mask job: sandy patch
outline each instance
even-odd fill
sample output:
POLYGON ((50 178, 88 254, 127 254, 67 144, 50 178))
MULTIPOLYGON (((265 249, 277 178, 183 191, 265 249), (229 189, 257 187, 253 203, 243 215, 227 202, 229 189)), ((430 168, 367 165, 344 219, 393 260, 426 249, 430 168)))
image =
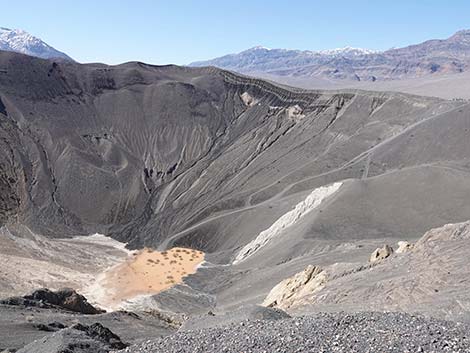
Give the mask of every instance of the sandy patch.
POLYGON ((199 264, 204 261, 204 253, 193 249, 175 248, 165 252, 159 252, 148 249, 133 251, 126 249, 126 244, 100 234, 62 239, 50 239, 34 233, 25 226, 18 226, 12 229, 5 226, 0 228, 0 298, 27 294, 41 287, 45 287, 55 290, 65 287, 73 288, 85 296, 91 303, 107 310, 120 309, 126 302, 157 293, 181 282, 185 276, 195 273, 199 264))
POLYGON ((5 226, 0 227, 0 299, 12 296, 22 296, 42 287, 46 287, 55 290, 65 287, 74 288, 83 294, 87 294, 85 290, 97 279, 96 273, 101 273, 114 266, 123 263, 128 258, 131 251, 125 249, 125 244, 99 234, 63 239, 51 239, 35 233, 25 226, 18 225, 9 227, 5 226))
POLYGON ((204 261, 204 253, 197 250, 182 248, 175 248, 161 252, 146 248, 145 249, 135 252, 123 263, 113 267, 103 274, 99 281, 102 293, 101 297, 100 304, 108 308, 118 308, 121 303, 138 296, 155 294, 182 282, 183 277, 196 272, 198 265, 204 261))

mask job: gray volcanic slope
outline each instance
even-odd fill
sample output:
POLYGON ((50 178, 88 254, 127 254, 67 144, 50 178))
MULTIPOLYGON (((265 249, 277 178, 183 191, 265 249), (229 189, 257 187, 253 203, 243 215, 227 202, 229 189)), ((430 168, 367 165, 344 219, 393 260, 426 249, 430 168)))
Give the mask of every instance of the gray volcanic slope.
MULTIPOLYGON (((138 311, 154 309, 192 316, 186 327, 214 327, 203 333, 207 343, 243 318, 278 317, 282 314, 246 304, 262 304, 270 290, 280 282, 312 265, 324 270, 306 284, 322 290, 300 297, 301 291, 280 305, 293 314, 326 311, 402 310, 419 312, 457 321, 469 321, 467 261, 469 222, 429 232, 408 254, 393 256, 377 264, 366 264, 375 248, 401 240, 416 240, 433 227, 470 220, 470 105, 464 102, 386 92, 379 93, 356 90, 310 91, 278 85, 214 68, 188 68, 173 66, 153 66, 135 62, 114 66, 51 61, 0 50, 0 232, 4 266, 0 270, 3 296, 40 283, 81 283, 94 280, 96 273, 128 256, 122 249, 95 239, 57 239, 100 232, 127 243, 131 248, 184 246, 204 250, 207 261, 182 283, 158 294, 126 301, 124 309, 138 311), (241 311, 219 315, 235 308, 241 311), (29 277, 21 284, 19 276, 29 277)), ((110 313, 92 317, 5 305, 0 306, 0 349, 25 347, 28 352, 37 338, 44 348, 77 339, 88 341, 93 328, 43 333, 56 319, 68 326, 80 321, 84 326, 98 322, 109 327, 127 343, 141 343, 149 337, 171 334, 180 325, 157 312, 142 314, 110 313), (142 332, 134 329, 139 322, 142 332)), ((379 317, 378 329, 395 322, 395 315, 379 317)), ((421 344, 438 349, 426 328, 421 344)), ((397 332, 410 331, 404 324, 409 316, 398 316, 397 332)), ((155 342, 160 347, 178 350, 171 339, 155 342)), ((326 335, 342 315, 327 317, 326 335)), ((448 336, 460 339, 463 347, 469 345, 459 331, 448 336)), ((312 319, 306 319, 305 330, 315 330, 312 319)), ((195 336, 185 332, 174 338, 195 336)), ((380 342, 370 350, 384 348, 380 342)))
POLYGON ((456 197, 464 199, 470 195, 467 158, 470 147, 468 136, 470 107, 461 103, 394 93, 375 93, 356 91, 306 91, 286 88, 212 68, 157 67, 134 62, 112 67, 96 64, 57 63, 12 53, 0 52, 0 128, 2 151, 1 174, 1 223, 23 223, 35 231, 52 237, 101 232, 130 243, 130 247, 182 245, 196 247, 207 252, 226 252, 218 259, 227 262, 233 252, 248 243, 317 187, 341 180, 347 180, 332 200, 326 203, 322 213, 314 214, 296 235, 297 239, 342 239, 419 236, 429 228, 470 218, 470 208, 455 201, 456 197))

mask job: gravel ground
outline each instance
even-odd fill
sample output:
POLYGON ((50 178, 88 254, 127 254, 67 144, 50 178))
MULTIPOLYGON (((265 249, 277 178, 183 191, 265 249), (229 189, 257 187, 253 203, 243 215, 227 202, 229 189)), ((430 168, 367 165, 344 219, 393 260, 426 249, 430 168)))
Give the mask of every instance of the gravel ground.
POLYGON ((137 346, 132 346, 120 352, 163 352, 167 353, 202 352, 222 353, 227 352, 330 352, 368 352, 372 353, 399 352, 470 352, 470 327, 462 324, 427 318, 401 313, 361 313, 355 314, 337 313, 335 314, 322 314, 275 321, 244 321, 221 328, 182 332, 163 338, 150 341, 137 346))

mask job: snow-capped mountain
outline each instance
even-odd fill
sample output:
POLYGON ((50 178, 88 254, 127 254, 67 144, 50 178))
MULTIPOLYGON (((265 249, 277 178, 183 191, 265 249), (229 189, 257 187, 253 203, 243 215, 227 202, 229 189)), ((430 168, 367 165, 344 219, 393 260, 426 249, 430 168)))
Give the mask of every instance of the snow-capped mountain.
POLYGON ((280 49, 272 49, 261 46, 257 46, 235 54, 231 54, 211 60, 191 63, 190 66, 205 66, 210 65, 232 70, 243 72, 269 72, 273 70, 280 70, 296 68, 330 61, 336 58, 342 58, 346 59, 366 56, 377 52, 372 50, 348 47, 329 50, 319 51, 280 49))
POLYGON ((279 49, 272 49, 267 47, 261 46, 256 46, 243 52, 264 51, 283 51, 288 52, 303 53, 307 55, 313 55, 311 56, 320 55, 327 55, 331 56, 342 55, 363 55, 374 54, 379 53, 379 51, 361 48, 357 48, 348 46, 342 48, 338 48, 319 51, 311 51, 307 50, 303 51, 299 50, 279 49))
POLYGON ((190 66, 204 66, 211 65, 226 69, 243 72, 269 72, 273 70, 280 70, 296 68, 329 61, 335 58, 349 58, 363 56, 371 54, 376 52, 371 50, 354 48, 348 47, 344 48, 320 51, 280 49, 270 49, 259 45, 236 54, 230 54, 211 60, 191 63, 190 66))
POLYGON ((348 46, 345 47, 319 51, 318 53, 322 55, 337 56, 359 56, 364 55, 377 54, 381 52, 379 51, 361 48, 356 48, 348 46))
POLYGON ((247 74, 254 74, 260 76, 266 75, 271 78, 281 77, 289 77, 307 79, 316 78, 341 80, 370 81, 410 78, 441 74, 459 73, 470 68, 470 30, 463 30, 446 39, 435 39, 402 48, 394 48, 383 52, 366 49, 348 47, 318 51, 278 49, 271 49, 259 46, 235 54, 231 54, 210 60, 191 63, 190 66, 214 66, 247 74))
POLYGON ((28 55, 47 59, 52 58, 58 58, 66 60, 73 60, 66 54, 57 50, 38 38, 20 29, 11 29, 0 27, 0 50, 11 51, 22 53, 28 55))

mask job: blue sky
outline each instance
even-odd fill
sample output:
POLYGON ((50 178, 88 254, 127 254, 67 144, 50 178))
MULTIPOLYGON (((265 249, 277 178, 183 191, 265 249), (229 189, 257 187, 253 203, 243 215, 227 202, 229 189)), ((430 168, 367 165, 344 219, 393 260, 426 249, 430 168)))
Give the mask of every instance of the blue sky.
POLYGON ((157 64, 186 64, 193 61, 211 58, 261 45, 273 48, 284 48, 318 50, 347 46, 352 46, 380 50, 417 43, 432 38, 446 38, 458 30, 470 28, 470 1, 398 0, 391 1, 341 0, 328 1, 302 0, 278 1, 253 0, 249 1, 200 0, 186 1, 180 0, 155 1, 99 0, 63 1, 0 0, 2 11, 0 26, 23 29, 37 36, 81 62, 102 62, 113 64, 134 60, 157 64))

